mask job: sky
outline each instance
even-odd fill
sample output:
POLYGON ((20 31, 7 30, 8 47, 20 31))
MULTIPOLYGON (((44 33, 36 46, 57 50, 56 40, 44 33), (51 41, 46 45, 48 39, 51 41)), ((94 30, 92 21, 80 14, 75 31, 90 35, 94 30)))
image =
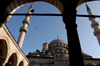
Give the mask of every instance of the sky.
MULTIPOLYGON (((68 44, 67 37, 67 30, 65 28, 65 24, 63 23, 62 16, 32 16, 30 20, 30 25, 28 27, 28 32, 25 36, 25 38, 22 46, 22 50, 25 54, 26 55, 30 52, 36 52, 34 51, 38 50, 42 51, 43 43, 47 42, 48 43, 49 43, 54 40, 58 38, 56 37, 59 36, 59 40, 60 39, 64 41, 68 44), (39 28, 34 28, 37 27, 39 28)), ((94 58, 100 58, 100 47, 98 42, 96 36, 94 36, 93 31, 94 31, 92 27, 91 26, 91 21, 89 21, 88 17, 77 17, 76 20, 77 25, 78 25, 77 29, 79 36, 82 52, 86 53, 86 54, 90 55, 94 58)), ((22 28, 22 22, 25 18, 25 16, 12 16, 11 18, 6 24, 9 30, 17 42, 20 33, 19 30, 21 26, 22 28)), ((34 13, 52 13, 61 14, 61 13, 58 8, 57 8, 51 4, 45 2, 39 1, 35 2, 33 2, 33 5, 34 13)), ((87 3, 91 10, 94 15, 99 15, 100 13, 100 2, 98 1, 90 1, 92 2, 87 2, 87 3)), ((86 5, 84 4, 80 6, 77 10, 77 14, 86 15, 88 15, 86 8, 86 5)), ((23 6, 16 11, 15 13, 27 13, 29 8, 31 4, 32 3, 30 3, 23 6)), ((100 18, 96 18, 96 20, 100 25, 100 18)))

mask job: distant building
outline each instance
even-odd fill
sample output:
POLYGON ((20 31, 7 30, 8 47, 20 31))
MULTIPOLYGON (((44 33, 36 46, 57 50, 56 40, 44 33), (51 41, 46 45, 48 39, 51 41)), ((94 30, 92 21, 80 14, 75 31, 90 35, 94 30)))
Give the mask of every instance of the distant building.
MULTIPOLYGON (((26 56, 29 60, 30 62, 29 66, 70 66, 69 63, 70 63, 69 60, 68 48, 68 44, 64 41, 59 39, 56 39, 52 41, 48 44, 47 42, 43 44, 43 48, 41 52, 38 50, 34 51, 36 52, 31 53, 31 52, 26 56)), ((82 53, 85 65, 88 66, 99 65, 100 63, 100 59, 95 58, 91 58, 93 57, 87 54, 83 53, 82 53)))

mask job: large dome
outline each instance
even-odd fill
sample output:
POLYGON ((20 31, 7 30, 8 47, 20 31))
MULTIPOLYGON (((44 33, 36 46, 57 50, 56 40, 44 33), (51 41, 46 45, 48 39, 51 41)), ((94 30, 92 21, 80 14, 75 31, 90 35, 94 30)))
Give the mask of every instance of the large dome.
POLYGON ((66 42, 62 40, 58 39, 56 39, 52 41, 49 43, 49 51, 50 51, 52 55, 58 53, 59 53, 62 54, 60 53, 64 54, 68 54, 68 46, 66 42))
POLYGON ((52 41, 51 40, 50 44, 57 43, 59 43, 66 44, 66 42, 62 40, 58 39, 56 39, 52 41))

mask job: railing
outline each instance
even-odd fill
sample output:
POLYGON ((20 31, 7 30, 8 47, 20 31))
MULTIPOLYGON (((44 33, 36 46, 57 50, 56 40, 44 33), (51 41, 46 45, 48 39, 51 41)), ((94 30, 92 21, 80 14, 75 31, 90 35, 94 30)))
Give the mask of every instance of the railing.
MULTIPOLYGON (((14 14, 8 14, 6 15, 18 16, 30 15, 35 16, 63 16, 65 14, 27 14, 21 13, 18 13, 14 14)), ((100 15, 75 15, 78 17, 100 17, 100 15)))

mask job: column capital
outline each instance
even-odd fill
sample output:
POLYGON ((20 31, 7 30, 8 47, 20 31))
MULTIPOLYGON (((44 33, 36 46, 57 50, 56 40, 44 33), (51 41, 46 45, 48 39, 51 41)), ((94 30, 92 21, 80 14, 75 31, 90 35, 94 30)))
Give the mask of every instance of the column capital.
POLYGON ((69 12, 71 12, 69 15, 68 12, 66 11, 63 12, 64 15, 63 15, 63 21, 65 24, 67 26, 65 27, 67 30, 69 27, 70 29, 72 28, 73 29, 73 28, 77 28, 77 24, 76 24, 76 13, 78 12, 74 9, 69 12), (72 27, 74 27, 72 28, 72 27))

